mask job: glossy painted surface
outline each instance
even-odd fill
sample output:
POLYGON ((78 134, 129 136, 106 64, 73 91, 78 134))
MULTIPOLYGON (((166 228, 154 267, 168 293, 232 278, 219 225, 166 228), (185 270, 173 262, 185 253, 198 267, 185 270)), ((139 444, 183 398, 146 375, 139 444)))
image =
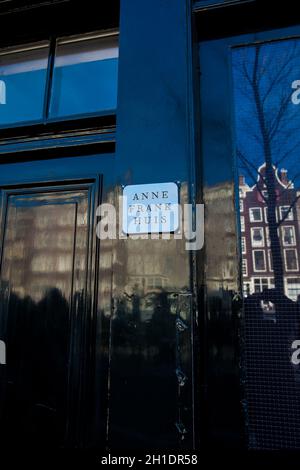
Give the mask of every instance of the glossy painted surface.
POLYGON ((107 115, 115 113, 117 104, 118 70, 118 35, 114 32, 106 32, 105 34, 81 35, 70 38, 48 38, 43 42, 34 42, 29 45, 20 45, 10 48, 0 48, 0 126, 4 128, 36 124, 49 121, 66 120, 71 118, 92 115, 107 115))
MULTIPOLYGON (((43 150, 31 162, 30 147, 42 148, 44 143, 38 140, 22 142, 24 154, 7 156, 1 167, 0 185, 3 203, 3 258, 1 275, 5 284, 12 283, 12 290, 2 290, 8 301, 13 295, 30 296, 29 314, 36 308, 43 310, 37 321, 34 315, 27 325, 29 338, 35 328, 45 340, 40 358, 19 370, 18 394, 30 397, 22 410, 12 402, 10 409, 3 403, 8 420, 18 425, 20 438, 28 417, 32 423, 32 436, 39 434, 39 443, 50 445, 50 436, 56 446, 101 446, 151 449, 192 448, 194 441, 192 340, 193 336, 193 297, 190 272, 191 255, 185 248, 185 240, 176 240, 172 234, 169 240, 103 240, 96 245, 94 205, 81 186, 91 185, 96 198, 101 174, 101 201, 115 203, 125 184, 176 182, 180 188, 180 202, 190 202, 189 187, 191 176, 190 115, 187 105, 191 97, 190 63, 186 53, 190 38, 190 5, 180 0, 166 3, 156 0, 149 9, 143 9, 137 0, 124 0, 121 9, 121 30, 117 124, 117 154, 102 154, 100 138, 97 151, 91 152, 89 144, 94 148, 98 137, 86 139, 81 156, 72 157, 72 148, 68 150, 70 158, 60 158, 60 150, 52 150, 51 159, 45 160, 43 150), (35 216, 48 235, 39 236, 30 222, 30 231, 17 233, 21 243, 26 244, 28 232, 30 242, 44 245, 15 255, 21 267, 17 274, 5 274, 14 265, 9 256, 8 228, 16 225, 5 214, 15 217, 14 199, 5 198, 11 184, 17 188, 29 219, 35 216), (85 230, 89 232, 89 244, 73 249, 76 229, 74 206, 83 198, 83 213, 89 212, 90 218, 83 217, 85 230), (59 231, 55 225, 69 218, 73 220, 65 245, 68 264, 64 262, 62 253, 58 256, 59 231), (36 378, 38 367, 51 362, 55 388, 48 388, 45 377, 36 378), (75 286, 76 260, 80 253, 90 253, 90 263, 82 261, 78 287, 75 286), (38 257, 34 267, 44 266, 36 281, 31 278, 31 256, 38 257), (61 348, 58 370, 51 359, 61 348), (44 262, 45 253, 52 245, 53 253, 44 262), (62 281, 60 271, 68 267, 68 275, 62 281), (50 194, 47 190, 59 184, 59 189, 50 194), (37 193, 27 198, 27 187, 37 193), (51 222, 53 214, 58 207, 57 220, 51 222), (27 396, 24 391, 29 382, 31 389, 27 396), (58 298, 47 297, 49 289, 58 298), (51 322, 51 329, 45 330, 45 322, 51 322), (51 344, 51 335, 57 336, 55 344, 51 344), (55 335, 56 327, 61 331, 61 337, 55 335), (63 326, 59 328, 57 322, 63 318, 63 326), (17 163, 8 163, 10 157, 17 163), (153 36, 153 23, 157 32, 153 36), (46 199, 45 208, 40 201, 46 199), (38 292, 38 282, 43 285, 38 292), (136 22, 136 10, 140 18, 136 22), (54 308, 58 301, 61 307, 54 308)), ((12 338, 7 353, 9 368, 1 369, 3 390, 8 388, 5 370, 15 371, 10 359, 12 338)), ((17 308, 10 303, 6 310, 10 319, 18 313, 17 308)), ((16 359, 23 357, 21 346, 14 346, 16 359)), ((65 146, 74 146, 74 138, 65 137, 65 146)), ((13 326, 8 334, 3 324, 3 336, 13 338, 13 326)), ((30 341, 30 354, 38 347, 30 341)))
POLYGON ((3 414, 1 427, 5 430, 3 440, 30 444, 62 446, 65 442, 68 424, 73 418, 67 414, 72 410, 70 395, 78 380, 79 369, 75 370, 74 360, 81 350, 73 351, 72 343, 76 341, 79 317, 84 313, 77 308, 86 301, 85 283, 88 267, 86 263, 88 248, 88 214, 89 208, 88 189, 78 189, 47 192, 47 188, 28 191, 19 189, 17 194, 7 192, 4 210, 6 214, 2 252, 1 279, 1 336, 6 343, 7 353, 7 365, 1 385, 3 414))
MULTIPOLYGON (((55 126, 43 125, 2 131, 0 172, 1 262, 1 301, 0 338, 2 351, 5 339, 6 364, 0 364, 0 411, 1 447, 25 444, 27 448, 46 447, 102 447, 107 440, 107 423, 112 301, 112 250, 110 241, 103 241, 100 249, 96 234, 96 208, 100 201, 106 202, 111 199, 115 189, 114 160, 115 120, 111 115, 91 120, 64 122, 55 126)), ((101 29, 116 29, 118 25, 118 1, 112 1, 101 9, 103 15, 93 15, 92 2, 88 1, 78 15, 74 14, 75 2, 68 2, 4 15, 1 43, 5 45, 47 39, 54 36, 84 33, 101 29), (49 29, 45 22, 46 16, 49 21, 49 29), (12 20, 14 28, 8 27, 12 20)), ((28 113, 34 109, 28 106, 28 113)))
MULTIPOLYGON (((193 317, 190 269, 190 253, 185 250, 184 240, 175 240, 172 235, 170 240, 126 240, 117 242, 114 246, 114 276, 112 280, 114 304, 112 328, 111 387, 109 439, 110 446, 136 448, 165 448, 192 447, 194 438, 192 340, 193 317)), ((186 53, 189 37, 187 17, 189 13, 189 3, 178 0, 171 2, 152 1, 151 8, 142 8, 139 0, 123 0, 121 7, 118 109, 117 114, 116 181, 120 192, 120 185, 180 181, 180 202, 189 202, 190 165, 189 116, 187 105, 190 98, 189 63, 186 53)))
MULTIPOLYGON (((206 319, 208 354, 206 358, 208 413, 206 436, 208 444, 223 446, 231 435, 228 445, 239 445, 243 436, 243 428, 248 431, 246 445, 252 448, 268 449, 298 447, 299 431, 298 407, 299 385, 296 372, 289 360, 290 339, 298 334, 298 318, 296 302, 286 298, 280 289, 283 280, 278 271, 275 289, 261 285, 255 287, 256 293, 245 291, 244 311, 242 310, 241 257, 239 236, 244 235, 239 230, 244 230, 238 215, 244 216, 249 207, 245 198, 243 210, 238 200, 239 190, 238 176, 244 176, 254 189, 267 190, 260 185, 265 173, 264 166, 258 172, 257 167, 268 161, 266 149, 261 143, 266 134, 260 127, 262 115, 266 118, 267 125, 273 125, 274 136, 271 147, 273 162, 285 161, 288 169, 297 173, 293 144, 298 136, 297 126, 298 115, 290 100, 292 81, 297 74, 298 62, 293 62, 297 46, 295 41, 276 41, 257 46, 258 41, 269 41, 287 38, 300 33, 298 29, 280 30, 202 42, 199 46, 201 70, 202 150, 204 173, 204 198, 206 202, 206 274, 205 283, 207 308, 206 319), (257 112, 257 94, 263 96, 263 114, 257 112), (273 123, 279 111, 280 127, 273 123), (242 417, 239 400, 244 407, 244 413, 242 417), (289 139, 284 139, 285 132, 289 133, 289 139), (284 100, 285 106, 280 105, 280 100, 284 100), (250 82, 259 76, 258 82, 250 82), (238 383, 242 383, 242 395, 238 383), (274 318, 274 303, 277 311, 274 318)), ((276 187, 277 202, 285 200, 285 204, 291 203, 286 190, 284 197, 276 187)), ((244 222, 247 229, 257 226, 246 215, 244 222)), ((274 248, 275 262, 278 266, 278 250, 274 248)), ((249 251, 251 240, 248 236, 247 245, 249 251)), ((293 182, 297 189, 297 177, 293 182)))
MULTIPOLYGON (((298 33, 298 29, 202 42, 200 46, 200 94, 193 95, 193 75, 198 71, 192 55, 192 2, 182 0, 142 2, 138 0, 121 0, 121 13, 117 121, 116 132, 107 115, 88 121, 74 121, 74 128, 44 126, 18 132, 16 141, 12 135, 1 147, 0 181, 2 204, 2 309, 1 333, 8 341, 7 366, 0 365, 2 394, 11 387, 17 391, 1 398, 3 417, 11 423, 10 444, 17 422, 19 439, 23 439, 26 423, 32 423, 27 437, 43 445, 81 447, 166 450, 199 447, 203 450, 239 448, 244 444, 245 418, 241 412, 240 380, 245 378, 240 367, 241 288, 239 266, 237 186, 234 156, 231 46, 298 33), (181 201, 206 202, 205 249, 198 253, 196 270, 195 256, 186 250, 185 241, 171 236, 169 240, 126 239, 97 241, 95 207, 99 201, 117 204, 124 185, 172 182, 179 184, 181 201), (16 374, 16 362, 24 356, 22 347, 35 360, 21 365, 16 374), (193 140, 201 126, 200 152, 194 157, 193 140), (74 217, 71 228, 62 237, 59 226, 74 217), (48 384, 41 363, 49 368, 56 385, 48 384), (23 231, 16 222, 24 212, 28 218, 23 231), (200 102, 201 121, 193 123, 193 114, 200 102), (33 219, 38 220, 47 235, 33 229, 33 219), (82 246, 74 242, 82 229, 85 235, 82 246), (112 147, 116 138, 116 153, 107 153, 107 141, 112 147), (198 184, 195 188, 195 166, 200 169, 198 184), (32 341, 23 345, 23 332, 32 341), (18 375, 18 380, 10 380, 6 373, 18 375), (51 358, 59 352, 61 359, 58 363, 51 358), (28 313, 30 319, 23 328, 22 321, 28 313), (18 396, 24 396, 24 404, 16 403, 18 396), (14 342, 13 335, 22 336, 20 342, 14 342), (36 359, 34 351, 38 346, 41 352, 36 359), (12 258, 9 243, 15 243, 12 258), (27 294, 26 310, 21 304, 27 294), (52 221, 52 207, 58 216, 52 221), (83 215, 81 227, 78 209, 83 215), (39 274, 32 278, 33 268, 39 274)), ((59 37, 118 26, 118 13, 106 1, 105 14, 100 14, 87 0, 88 7, 70 19, 74 2, 54 7, 50 23, 59 37)), ((240 16, 237 22, 232 13, 245 2, 233 2, 236 6, 218 9, 218 16, 212 10, 197 23, 207 37, 231 36, 245 28, 254 29, 252 15, 240 16), (222 28, 214 23, 213 18, 222 18, 222 28)), ((22 14, 18 19, 17 38, 47 39, 53 32, 36 13, 36 28, 28 33, 22 14)), ((69 88, 67 95, 56 101, 53 113, 62 117, 81 108, 80 100, 72 102, 69 88)), ((75 90, 83 75, 62 74, 66 85, 70 77, 75 90)), ((0 37, 7 42, 4 33, 15 21, 9 20, 0 31, 0 37)), ((85 100, 92 110, 95 103, 86 89, 85 100)), ((267 20, 259 15, 260 27, 267 20)))
POLYGON ((1 436, 6 445, 17 443, 28 446, 57 447, 91 446, 96 439, 104 442, 105 435, 100 436, 106 421, 104 402, 107 391, 107 338, 102 338, 102 311, 97 299, 98 291, 97 281, 103 259, 99 262, 99 252, 95 229, 95 211, 102 191, 100 173, 111 168, 112 155, 84 157, 1 165, 2 234, 1 283, 1 337, 5 342, 7 350, 7 365, 1 368, 1 436), (95 380, 96 370, 101 371, 95 380), (101 335, 98 343, 94 340, 101 335))

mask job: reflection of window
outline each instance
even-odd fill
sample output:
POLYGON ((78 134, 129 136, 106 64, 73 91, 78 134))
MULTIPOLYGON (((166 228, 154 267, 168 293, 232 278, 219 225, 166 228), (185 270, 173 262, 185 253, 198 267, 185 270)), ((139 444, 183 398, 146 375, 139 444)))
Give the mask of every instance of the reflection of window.
POLYGON ((253 222, 261 222, 262 220, 262 212, 261 208, 251 208, 249 209, 250 221, 253 222))
POLYGON ((240 219, 241 231, 244 232, 245 230, 245 221, 244 216, 241 216, 240 219))
POLYGON ((285 249, 284 252, 285 262, 286 270, 289 271, 297 271, 298 269, 298 264, 297 253, 296 249, 285 249))
POLYGON ((243 199, 240 199, 239 203, 240 205, 240 212, 243 212, 244 210, 244 203, 243 199))
MULTIPOLYGON (((268 207, 266 207, 264 208, 265 216, 265 220, 267 224, 268 222, 268 207)), ((278 223, 278 211, 276 207, 275 209, 275 214, 276 220, 278 223)))
POLYGON ((292 226, 286 226, 282 227, 282 236, 283 244, 286 245, 294 245, 296 244, 295 237, 295 228, 292 226))
POLYGON ((247 277, 248 273, 248 271, 247 260, 243 258, 242 261, 242 273, 244 277, 247 277))
POLYGON ((264 289, 268 289, 269 287, 269 279, 267 278, 254 278, 254 292, 256 293, 263 292, 264 289))
POLYGON ((53 83, 50 107, 50 117, 60 117, 92 113, 96 113, 100 111, 110 111, 116 109, 117 90, 118 48, 118 38, 115 34, 107 35, 98 34, 93 36, 82 36, 74 38, 59 39, 57 43, 53 74, 53 83))
POLYGON ((151 288, 158 289, 163 287, 163 279, 160 277, 150 277, 148 280, 148 287, 151 288))
POLYGON ((270 271, 273 271, 273 259, 271 250, 268 250, 269 267, 270 271))
POLYGON ((257 227, 259 228, 251 228, 251 238, 252 246, 255 247, 263 247, 264 245, 264 232, 262 227, 257 227))
POLYGON ((286 294, 291 300, 296 301, 297 301, 299 296, 300 296, 300 278, 287 278, 286 281, 286 294))
POLYGON ((270 246, 270 240, 269 231, 269 227, 267 227, 265 228, 266 232, 266 242, 267 246, 270 246))
POLYGON ((49 42, 44 42, 17 49, 15 48, 8 49, 0 52, 0 73, 2 86, 2 104, 0 106, 0 125, 6 125, 23 122, 37 121, 42 119, 43 115, 49 49, 49 42), (3 91, 5 91, 5 103, 3 100, 4 96, 3 91))
MULTIPOLYGON (((271 245, 270 240, 270 238, 269 227, 265 227, 266 233, 266 242, 267 246, 270 246, 271 245)), ((279 237, 280 235, 279 229, 278 228, 277 231, 279 237)))
POLYGON ((246 239, 245 237, 241 237, 241 242, 242 254, 246 254, 246 239))
POLYGON ((265 251, 263 250, 253 250, 253 260, 254 270, 257 271, 265 271, 266 269, 265 251))
POLYGON ((248 283, 243 283, 243 293, 246 298, 249 294, 250 296, 250 283, 246 282, 248 283))
POLYGON ((294 219, 293 214, 293 208, 292 210, 291 206, 281 206, 280 209, 280 219, 288 220, 292 220, 294 219))

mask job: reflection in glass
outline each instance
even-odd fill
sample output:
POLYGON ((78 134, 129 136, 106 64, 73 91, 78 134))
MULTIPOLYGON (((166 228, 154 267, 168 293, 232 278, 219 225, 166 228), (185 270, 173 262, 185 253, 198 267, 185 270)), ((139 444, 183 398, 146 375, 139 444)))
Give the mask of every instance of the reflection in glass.
POLYGON ((263 449, 300 448, 300 368, 292 360, 292 343, 300 337, 300 276, 299 261, 300 235, 300 174, 299 159, 300 137, 300 41, 291 39, 234 48, 232 52, 236 146, 237 161, 239 173, 239 196, 242 201, 243 246, 248 250, 241 249, 242 266, 247 265, 247 270, 242 269, 245 321, 245 358, 247 406, 249 426, 249 447, 263 449))
POLYGON ((59 117, 99 112, 104 111, 110 111, 116 109, 117 95, 118 46, 118 38, 115 34, 103 37, 94 37, 90 39, 85 37, 66 40, 62 39, 58 41, 54 66, 52 95, 50 106, 50 117, 59 117))
MULTIPOLYGON (((40 446, 56 446, 61 447, 64 443, 67 418, 68 380, 71 363, 70 337, 72 333, 70 327, 70 320, 75 316, 72 305, 82 302, 87 270, 88 225, 81 222, 87 216, 89 195, 87 190, 31 192, 8 195, 4 234, 0 284, 0 337, 5 338, 8 354, 7 367, 5 373, 7 392, 2 419, 4 438, 0 431, 1 442, 6 439, 10 442, 35 443, 40 446), (77 236, 86 241, 79 246, 77 236)), ((0 380, 0 394, 4 382, 0 380)))
POLYGON ((28 121, 34 121, 42 119, 43 113, 44 100, 49 48, 48 42, 21 49, 10 49, 0 52, 0 125, 6 125, 28 121))
POLYGON ((270 258, 269 268, 266 274, 268 278, 274 277, 276 290, 279 296, 288 294, 287 282, 289 278, 288 270, 297 271, 300 238, 298 217, 300 206, 299 200, 300 188, 298 156, 299 143, 300 111, 296 100, 298 87, 297 81, 300 77, 300 44, 296 39, 271 43, 237 48, 233 49, 233 69, 237 147, 237 153, 240 177, 239 192, 242 203, 245 229, 245 239, 251 249, 242 255, 249 265, 248 275, 244 280, 250 287, 250 293, 254 293, 254 283, 253 278, 257 272, 266 269, 266 259, 270 258), (291 245, 296 246, 293 250, 284 247, 291 245), (263 250, 252 250, 258 246, 263 250))

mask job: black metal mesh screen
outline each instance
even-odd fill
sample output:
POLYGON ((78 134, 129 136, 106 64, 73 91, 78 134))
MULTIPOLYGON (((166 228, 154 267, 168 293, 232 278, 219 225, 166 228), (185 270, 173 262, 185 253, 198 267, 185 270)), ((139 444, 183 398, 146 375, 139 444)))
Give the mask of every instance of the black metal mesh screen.
POLYGON ((300 237, 300 166, 299 161, 300 141, 300 42, 297 38, 234 48, 232 54, 236 144, 236 151, 239 174, 240 232, 241 240, 241 263, 245 318, 244 343, 245 391, 248 426, 249 447, 257 449, 300 449, 300 278, 299 259, 300 237))

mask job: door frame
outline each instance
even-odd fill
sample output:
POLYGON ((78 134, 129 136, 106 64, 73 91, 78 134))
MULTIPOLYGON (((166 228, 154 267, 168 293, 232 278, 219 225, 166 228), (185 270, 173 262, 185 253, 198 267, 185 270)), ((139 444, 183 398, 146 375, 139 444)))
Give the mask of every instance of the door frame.
POLYGON ((94 415, 94 375, 96 368, 96 338, 98 291, 98 277, 100 249, 100 242, 96 235, 96 226, 97 222, 96 209, 101 201, 103 175, 97 173, 93 178, 79 178, 49 180, 43 179, 39 182, 33 179, 32 183, 0 184, 1 200, 0 215, 0 277, 2 268, 4 243, 9 196, 21 194, 37 194, 43 192, 49 193, 61 190, 66 191, 88 190, 89 207, 88 212, 88 232, 85 285, 85 303, 81 318, 74 323, 73 286, 73 280, 70 308, 70 341, 69 358, 70 364, 67 391, 68 395, 68 404, 66 424, 66 447, 87 447, 90 442, 95 440, 94 431, 95 422, 94 415), (84 325, 83 329, 78 329, 79 325, 84 325), (71 378, 72 370, 75 377, 71 378), (78 336, 77 341, 73 339, 78 336))

